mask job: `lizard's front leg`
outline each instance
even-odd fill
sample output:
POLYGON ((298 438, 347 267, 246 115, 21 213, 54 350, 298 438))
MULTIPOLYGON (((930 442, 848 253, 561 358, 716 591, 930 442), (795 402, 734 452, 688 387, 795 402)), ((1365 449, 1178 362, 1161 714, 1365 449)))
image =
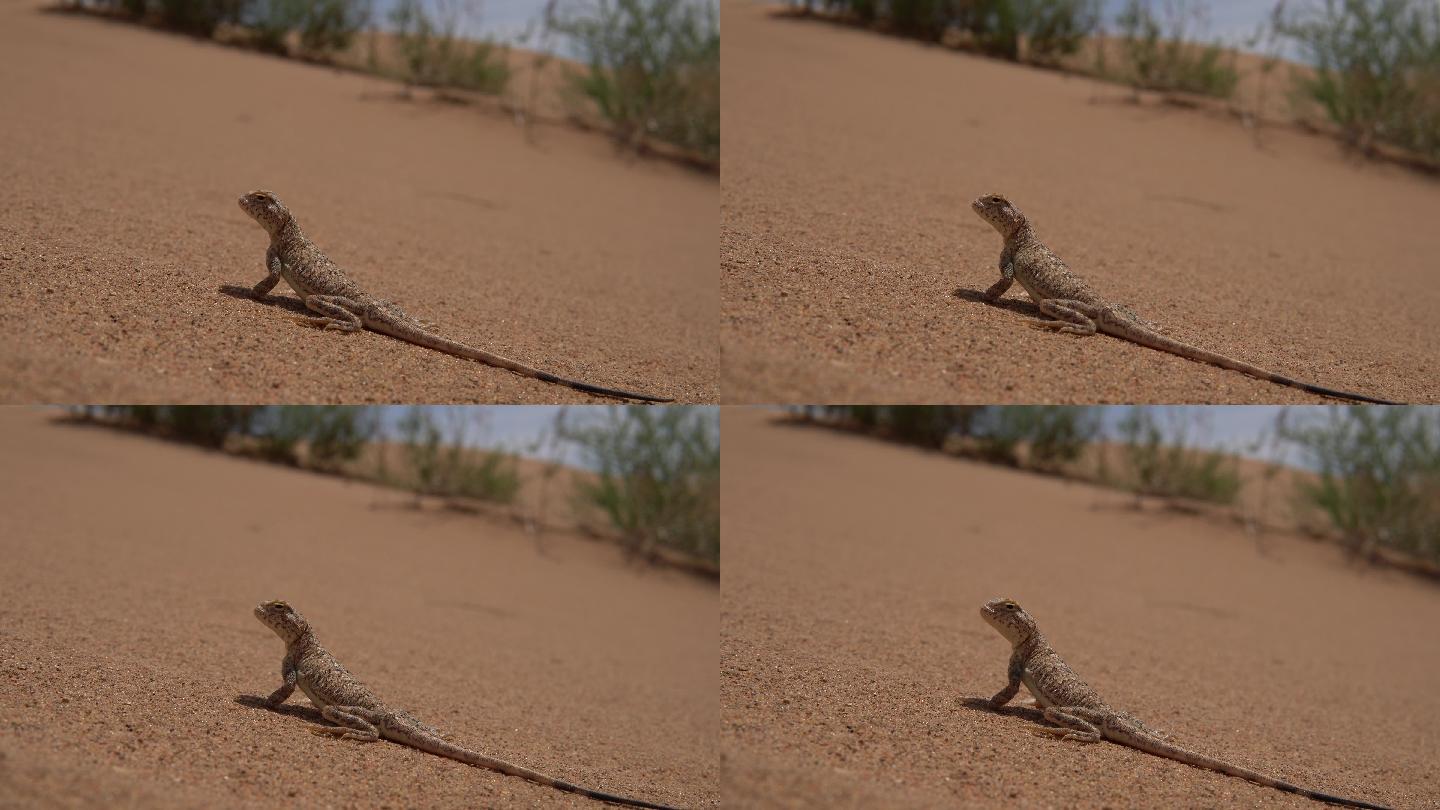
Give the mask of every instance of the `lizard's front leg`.
POLYGON ((331 735, 346 739, 351 739, 364 742, 374 742, 381 738, 377 726, 383 721, 384 713, 356 706, 327 706, 322 709, 322 716, 336 726, 311 726, 311 732, 320 735, 331 735))
POLYGON ((296 687, 298 670, 288 654, 282 661, 282 685, 265 699, 268 706, 276 707, 283 703, 293 692, 296 687))
POLYGON ((342 296, 326 295, 311 295, 304 298, 305 305, 313 311, 320 313, 321 317, 296 316, 297 322, 310 326, 327 330, 332 329, 349 333, 362 329, 364 324, 359 314, 361 307, 353 300, 342 296))
POLYGON ((267 276, 252 287, 252 292, 257 298, 264 299, 283 277, 280 272, 281 266, 280 260, 273 248, 267 248, 266 259, 267 276))
POLYGON ((1051 330, 1084 336, 1094 335, 1097 330, 1095 319, 1100 317, 1104 308, 1073 299, 1042 299, 1037 303, 1042 312, 1055 320, 1032 319, 1028 322, 1032 327, 1051 330))
POLYGON ((1047 721, 1054 723, 1059 727, 1038 726, 1032 729, 1033 733, 1041 735, 1055 735, 1064 740, 1075 740, 1085 742, 1098 742, 1103 736, 1099 728, 1106 721, 1106 712, 1080 707, 1053 707, 1044 708, 1044 715, 1047 721))
POLYGON ((1024 672, 1024 662, 1013 655, 1008 668, 1008 683, 1003 689, 990 699, 990 705, 997 709, 1009 702, 1017 693, 1021 685, 1024 672))
POLYGON ((996 300, 1010 288, 1014 281, 1014 267, 1013 262, 1002 255, 1000 266, 1002 278, 984 292, 984 298, 990 301, 996 300))

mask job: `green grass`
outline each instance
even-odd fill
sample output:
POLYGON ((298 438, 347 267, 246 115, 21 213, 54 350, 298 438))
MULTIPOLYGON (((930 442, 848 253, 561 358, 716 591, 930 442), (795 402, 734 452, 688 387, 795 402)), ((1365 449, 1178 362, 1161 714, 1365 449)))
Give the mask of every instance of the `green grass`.
POLYGON ((712 408, 677 406, 654 408, 643 406, 612 406, 600 411, 596 408, 571 409, 555 425, 557 435, 579 447, 586 468, 595 471, 594 479, 580 478, 576 484, 576 497, 582 507, 600 511, 632 552, 644 558, 664 547, 698 559, 719 563, 720 513, 720 453, 718 412, 712 408))
POLYGON ((1326 408, 1326 416, 1302 421, 1284 417, 1276 423, 1279 437, 1299 452, 1303 464, 1317 473, 1316 480, 1299 482, 1297 495, 1302 505, 1320 514, 1347 547, 1363 555, 1379 548, 1388 548, 1440 563, 1440 411, 1431 408, 1350 406, 1326 408))
POLYGON ((566 37, 587 67, 569 74, 574 115, 583 119, 586 102, 598 110, 617 140, 639 150, 653 140, 676 146, 708 164, 718 166, 720 143, 720 42, 718 5, 712 0, 577 0, 563 6, 553 1, 547 8, 545 23, 548 31, 566 37))
POLYGON ((1149 0, 1129 0, 1117 19, 1120 36, 1120 59, 1118 69, 1111 69, 1106 62, 1097 63, 1096 70, 1107 78, 1127 83, 1137 90, 1192 93, 1226 99, 1233 94, 1239 76, 1234 67, 1234 54, 1223 49, 1219 44, 1201 45, 1193 41, 1193 27, 1198 26, 1203 15, 1200 7, 1190 2, 1169 3, 1158 15, 1149 0))
POLYGON ((1276 29, 1298 47, 1306 61, 1315 67, 1313 75, 1296 74, 1293 79, 1297 96, 1318 104, 1351 145, 1371 153, 1379 142, 1390 143, 1440 162, 1440 5, 1431 0, 1325 0, 1322 6, 1312 2, 1286 14, 1278 8, 1274 16, 1276 29))
POLYGON ((1159 417, 1157 411, 1143 407, 1132 407, 1119 425, 1122 443, 1124 467, 1113 483, 1141 495, 1182 498, 1221 504, 1233 504, 1240 487, 1237 460, 1229 454, 1199 449, 1192 440, 1194 431, 1203 427, 1187 414, 1166 421, 1159 417))

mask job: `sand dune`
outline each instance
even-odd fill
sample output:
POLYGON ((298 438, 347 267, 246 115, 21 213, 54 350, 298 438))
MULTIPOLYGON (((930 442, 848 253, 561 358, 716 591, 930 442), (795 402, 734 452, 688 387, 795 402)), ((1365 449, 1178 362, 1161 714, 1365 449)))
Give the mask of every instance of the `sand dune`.
POLYGON ((1440 183, 1392 165, 1348 160, 1330 138, 1269 130, 1260 149, 1236 121, 1196 111, 1124 103, 1128 91, 1115 85, 996 61, 835 25, 776 17, 774 5, 724 0, 722 213, 721 220, 723 386, 725 402, 1185 402, 1318 403, 1314 396, 1109 338, 1079 339, 1025 328, 1023 314, 1038 312, 1015 287, 1012 311, 957 297, 957 288, 981 292, 996 280, 1001 239, 967 208, 970 200, 992 191, 1006 194, 1034 220, 1041 236, 1104 296, 1129 306, 1173 337, 1324 385, 1410 402, 1440 402, 1440 337, 1431 315, 1439 305, 1440 183))
POLYGON ((0 806, 136 807, 598 807, 595 802, 394 745, 342 743, 308 734, 309 703, 297 693, 285 715, 239 704, 238 696, 267 694, 278 685, 281 643, 249 614, 259 600, 286 597, 314 622, 322 642, 381 697, 443 729, 456 742, 595 788, 692 807, 717 805, 717 591, 712 583, 677 572, 627 565, 615 547, 550 533, 542 548, 507 521, 403 509, 404 494, 93 427, 52 424, 48 412, 7 407, 0 418, 0 661, 0 806))
POLYGON ((1029 715, 982 712, 961 703, 967 697, 989 698, 1004 685, 1009 647, 977 614, 984 600, 1005 595, 1027 606, 1062 657, 1103 696, 1189 747, 1320 790, 1405 807, 1440 807, 1440 786, 1432 765, 1440 749, 1440 700, 1432 686, 1440 658, 1440 595, 1431 583, 1404 574, 1347 566, 1337 548, 1273 534, 1260 545, 1238 528, 1200 518, 1128 510, 1122 493, 988 466, 825 430, 773 424, 770 411, 727 408, 723 418, 725 582, 721 601, 722 787, 726 799, 747 807, 1002 807, 1149 808, 1320 807, 1310 800, 1112 745, 1065 743, 1028 734, 1029 715))
POLYGON ((289 309, 220 293, 221 285, 251 286, 262 277, 266 236, 237 206, 238 195, 262 186, 279 193, 318 244, 376 296, 394 301, 448 336, 568 377, 690 401, 718 399, 716 235, 718 188, 713 177, 662 161, 626 159, 602 136, 555 127, 540 128, 534 144, 505 115, 449 105, 398 101, 395 83, 92 18, 41 13, 41 2, 0 4, 0 169, 7 201, 0 209, 0 271, 8 282, 0 307, 5 352, 0 357, 0 402, 586 402, 595 398, 376 335, 320 333, 292 323, 289 309))

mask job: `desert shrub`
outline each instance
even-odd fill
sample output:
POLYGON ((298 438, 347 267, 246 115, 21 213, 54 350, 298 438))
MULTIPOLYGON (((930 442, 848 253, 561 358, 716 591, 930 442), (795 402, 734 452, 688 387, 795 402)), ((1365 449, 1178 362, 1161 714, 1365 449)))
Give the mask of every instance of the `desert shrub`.
POLYGON ((447 463, 445 455, 446 437, 439 424, 432 418, 428 409, 422 406, 412 406, 400 421, 398 427, 413 478, 415 495, 438 494, 442 489, 447 463))
POLYGON ((1100 19, 1099 0, 1018 0, 1019 16, 1022 21, 1026 41, 1025 56, 1027 61, 1045 64, 1057 64, 1061 58, 1076 53, 1084 41, 1098 30, 1100 19))
POLYGON ((950 26, 956 19, 957 4, 952 0, 888 0, 886 9, 888 21, 897 33, 930 41, 940 41, 950 26))
POLYGON ((862 23, 881 21, 894 33, 933 42, 943 42, 951 30, 959 30, 967 35, 965 46, 991 56, 1013 60, 1021 59, 1023 43, 1025 59, 1044 64, 1055 64, 1061 57, 1075 52, 1086 37, 1097 29, 1099 22, 1099 0, 883 0, 830 0, 826 5, 829 10, 846 12, 862 23))
POLYGON ((1175 417, 1162 422, 1153 408, 1132 407, 1119 425, 1125 469, 1119 484, 1139 494, 1185 498, 1223 504, 1233 503, 1240 488, 1238 464, 1234 457, 1219 451, 1200 450, 1191 440, 1191 432, 1200 420, 1193 412, 1171 412, 1175 417))
POLYGON ((301 51, 313 55, 323 55, 348 49, 355 37, 368 23, 370 13, 368 3, 357 0, 311 0, 299 25, 301 51))
POLYGON ((1322 9, 1313 2, 1288 15, 1276 12, 1275 24, 1280 33, 1298 46, 1303 59, 1315 68, 1310 76, 1296 72, 1292 79, 1300 96, 1317 102, 1350 142, 1368 151, 1376 141, 1385 141, 1440 159, 1440 5, 1430 0, 1325 0, 1322 9))
POLYGON ((513 502, 521 483, 518 468, 518 461, 514 455, 501 451, 474 451, 478 461, 462 460, 453 476, 452 494, 475 499, 501 503, 513 502))
POLYGON ((986 55, 1011 60, 1018 60, 1020 55, 1021 21, 1014 0, 974 0, 961 7, 956 19, 959 26, 970 34, 975 48, 986 55))
POLYGON ((718 6, 711 0, 581 0, 564 11, 555 2, 546 8, 546 28, 567 38, 587 67, 582 71, 573 71, 569 77, 576 100, 572 102, 578 115, 580 99, 588 100, 606 120, 616 138, 638 149, 651 138, 684 148, 710 163, 718 163, 720 136, 720 59, 718 6))
POLYGON ((933 449, 941 449, 952 434, 962 432, 966 422, 967 410, 966 406, 885 406, 882 411, 884 426, 891 437, 903 442, 933 449))
POLYGON ((1117 18, 1121 36, 1121 71, 1117 77, 1138 89, 1187 92, 1226 98, 1233 93, 1239 77, 1233 66, 1233 54, 1229 54, 1217 43, 1204 46, 1193 41, 1190 28, 1201 16, 1200 9, 1187 0, 1175 0, 1167 4, 1164 20, 1153 12, 1149 0, 1129 0, 1117 18))
POLYGON ((501 94, 508 83, 511 74, 505 58, 506 50, 488 41, 473 41, 462 38, 460 32, 462 19, 473 12, 472 4, 456 0, 436 0, 431 10, 420 0, 399 0, 391 11, 390 19, 403 60, 403 79, 411 85, 440 88, 451 87, 491 94, 501 94))
POLYGON ((583 409, 589 418, 557 420, 556 433, 578 448, 584 467, 594 471, 594 478, 576 477, 576 495, 580 502, 601 511, 631 551, 645 556, 662 547, 714 562, 719 561, 719 490, 720 456, 718 411, 713 408, 677 406, 660 409, 641 406, 614 406, 597 415, 594 408, 583 409))
POLYGON ((244 11, 250 0, 156 0, 160 22, 170 28, 206 37, 211 37, 222 23, 237 23, 241 21, 244 11))
POLYGON ((245 432, 256 408, 248 406, 165 406, 162 412, 162 423, 177 438, 214 448, 223 447, 227 438, 232 434, 245 432))
POLYGON ((398 426, 410 472, 409 479, 401 482, 415 492, 417 500, 423 495, 458 496, 505 503, 512 501, 520 486, 518 464, 512 455, 499 451, 482 451, 472 446, 473 431, 481 422, 483 412, 461 409, 412 406, 399 421, 398 426))
POLYGON ((288 54, 287 38, 290 32, 298 26, 309 3, 305 0, 263 0, 252 9, 247 19, 253 47, 270 53, 288 54))
POLYGON ((1021 449, 1026 450, 1022 463, 1031 468, 1053 471, 1078 458, 1085 448, 1097 435, 1099 427, 1091 408, 1079 406, 991 406, 978 418, 971 432, 975 454, 986 461, 1014 466, 1022 465, 1021 449))
POLYGON ((303 446, 305 463, 312 468, 330 471, 338 470, 342 464, 357 458, 375 431, 375 422, 368 408, 355 406, 270 406, 257 413, 252 421, 250 432, 256 439, 256 452, 267 460, 297 466, 302 463, 301 450, 303 446))
POLYGON ((1352 406, 1325 409, 1327 416, 1296 423, 1285 414, 1277 421, 1277 435, 1299 451, 1302 466, 1316 473, 1317 480, 1297 482, 1301 502, 1321 512, 1348 547, 1362 554, 1379 547, 1388 547, 1440 562, 1440 412, 1433 409, 1352 406))

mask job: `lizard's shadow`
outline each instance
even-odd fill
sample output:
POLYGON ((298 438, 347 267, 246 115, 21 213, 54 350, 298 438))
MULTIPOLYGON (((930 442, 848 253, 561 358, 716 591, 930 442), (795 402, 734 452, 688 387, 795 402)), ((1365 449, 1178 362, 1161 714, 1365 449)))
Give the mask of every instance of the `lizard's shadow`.
POLYGON ((261 709, 288 716, 295 717, 320 725, 331 725, 328 721, 324 719, 320 712, 312 706, 285 704, 278 706, 271 706, 266 703, 265 698, 255 695, 242 694, 234 698, 234 702, 247 707, 261 709))
POLYGON ((217 290, 223 294, 236 298, 269 306, 276 306, 298 314, 309 315, 313 314, 298 298, 270 295, 263 298, 256 296, 251 287, 229 284, 222 284, 217 290))
POLYGON ((1042 725, 1050 725, 1041 710, 1035 708, 1011 705, 996 708, 991 705, 988 699, 977 697, 967 697, 960 700, 960 705, 972 710, 1026 719, 1042 725))
POLYGON ((952 292, 953 297, 963 300, 983 304, 1034 318, 1046 319, 1047 317, 1034 303, 1027 299, 1013 298, 1002 298, 998 300, 991 300, 986 298, 983 291, 961 287, 952 292))

